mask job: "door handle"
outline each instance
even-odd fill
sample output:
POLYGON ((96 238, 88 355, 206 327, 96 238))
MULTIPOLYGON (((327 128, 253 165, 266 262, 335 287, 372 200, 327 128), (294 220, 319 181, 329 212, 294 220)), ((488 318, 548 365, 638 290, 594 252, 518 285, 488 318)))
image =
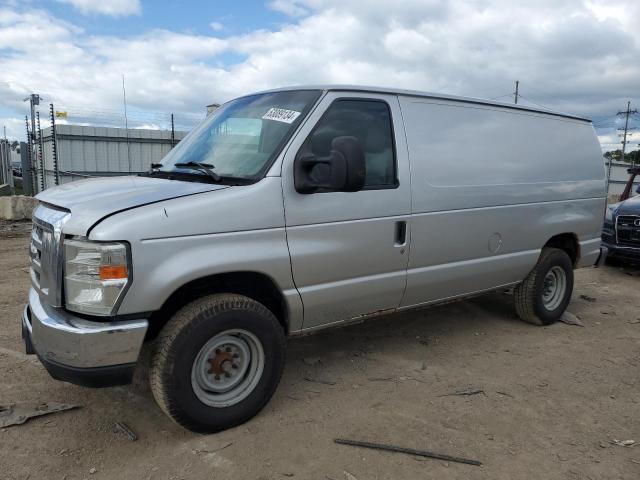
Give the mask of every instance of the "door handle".
POLYGON ((395 225, 394 246, 398 247, 402 247, 406 245, 406 241, 407 225, 406 221, 396 221, 395 225))

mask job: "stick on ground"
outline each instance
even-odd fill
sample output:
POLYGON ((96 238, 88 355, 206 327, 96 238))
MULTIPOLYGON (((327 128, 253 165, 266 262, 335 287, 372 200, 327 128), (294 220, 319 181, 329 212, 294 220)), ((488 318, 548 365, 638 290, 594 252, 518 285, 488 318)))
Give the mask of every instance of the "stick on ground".
POLYGON ((480 461, 458 457, 426 451, 418 450, 396 446, 346 439, 334 439, 335 443, 340 444, 387 451, 419 456, 453 462, 479 466, 483 465, 480 461))
POLYGON ((115 422, 114 426, 114 430, 117 432, 124 434, 131 441, 137 441, 138 437, 136 433, 132 430, 123 422, 117 421, 119 422, 115 422))

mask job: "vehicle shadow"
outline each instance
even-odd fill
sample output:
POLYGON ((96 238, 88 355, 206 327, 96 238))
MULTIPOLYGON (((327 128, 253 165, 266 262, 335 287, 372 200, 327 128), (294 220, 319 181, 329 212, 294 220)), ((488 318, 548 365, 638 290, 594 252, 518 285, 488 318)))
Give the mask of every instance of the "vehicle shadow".
POLYGON ((635 277, 640 277, 640 261, 635 262, 633 261, 622 260, 614 257, 610 257, 606 259, 605 265, 606 266, 617 270, 623 274, 635 277))
POLYGON ((332 383, 340 381, 339 376, 345 371, 344 362, 349 360, 356 370, 367 371, 374 377, 382 372, 388 373, 398 366, 397 371, 403 371, 402 364, 407 368, 420 368, 420 362, 432 360, 436 355, 441 357, 440 361, 446 364, 448 355, 456 355, 478 336, 488 337, 496 335, 504 328, 528 329, 533 327, 519 320, 515 313, 512 296, 499 292, 456 302, 371 318, 358 323, 325 330, 312 335, 292 338, 289 342, 285 380, 291 384, 306 382, 332 383))
MULTIPOLYGON (((344 358, 364 358, 385 351, 408 351, 413 347, 427 349, 437 343, 454 344, 458 338, 482 331, 482 335, 505 324, 514 325, 518 328, 532 328, 519 320, 515 313, 512 296, 504 292, 496 292, 472 298, 401 312, 371 317, 365 320, 319 331, 310 335, 295 336, 289 339, 285 375, 287 382, 294 383, 313 380, 316 371, 339 370, 344 358)), ((151 398, 148 375, 153 343, 144 345, 131 388, 136 394, 151 398)), ((320 384, 325 380, 331 384, 332 380, 320 379, 320 384)))

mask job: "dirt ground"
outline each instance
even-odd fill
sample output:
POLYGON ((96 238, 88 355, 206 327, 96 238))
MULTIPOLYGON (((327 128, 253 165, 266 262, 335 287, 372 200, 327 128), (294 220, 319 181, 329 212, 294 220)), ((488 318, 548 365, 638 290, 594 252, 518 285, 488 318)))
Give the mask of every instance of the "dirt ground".
POLYGON ((640 446, 616 446, 613 440, 640 440, 640 271, 616 266, 576 271, 576 286, 569 310, 580 317, 585 327, 561 324, 536 328, 516 320, 510 295, 499 293, 458 303, 374 319, 369 322, 290 341, 287 365, 278 392, 261 414, 243 426, 215 435, 204 436, 187 432, 166 418, 155 404, 141 372, 135 386, 97 390, 87 389, 52 380, 35 358, 24 355, 18 327, 28 288, 27 258, 28 224, 0 225, 0 404, 54 401, 82 404, 83 408, 34 419, 25 424, 0 430, 0 479, 273 479, 288 478, 311 479, 636 479, 640 478, 640 446), (344 446, 332 443, 337 436, 428 450, 480 460, 480 467, 344 446), (140 437, 135 443, 112 430, 115 421, 125 421, 140 437), (446 395, 466 387, 485 392, 468 396, 446 395))

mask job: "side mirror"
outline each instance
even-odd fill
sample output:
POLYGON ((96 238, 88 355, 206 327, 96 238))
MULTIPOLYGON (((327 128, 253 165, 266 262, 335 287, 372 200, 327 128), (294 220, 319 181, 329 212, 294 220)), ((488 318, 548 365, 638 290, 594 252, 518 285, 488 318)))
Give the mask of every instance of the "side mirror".
POLYGON ((297 192, 306 194, 327 191, 356 192, 364 187, 366 172, 365 156, 361 143, 356 137, 348 136, 340 136, 333 139, 331 143, 331 151, 328 157, 317 157, 309 153, 299 152, 294 161, 294 184, 297 192))

